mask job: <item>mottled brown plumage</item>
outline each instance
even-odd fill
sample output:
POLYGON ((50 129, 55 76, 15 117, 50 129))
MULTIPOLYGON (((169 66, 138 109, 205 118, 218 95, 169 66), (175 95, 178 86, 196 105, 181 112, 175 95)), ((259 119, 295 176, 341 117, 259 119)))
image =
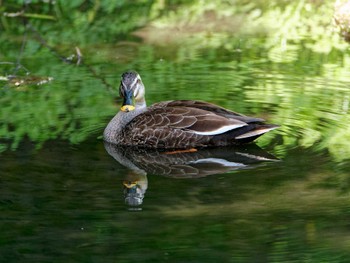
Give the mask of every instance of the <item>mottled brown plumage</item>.
POLYGON ((199 147, 235 145, 250 142, 265 133, 278 127, 277 125, 264 124, 262 119, 245 116, 206 102, 186 100, 168 101, 157 103, 149 107, 146 106, 144 97, 145 91, 140 76, 135 72, 127 72, 122 75, 120 90, 120 94, 124 100, 122 109, 111 121, 106 128, 104 134, 104 139, 109 142, 119 145, 152 148, 164 148, 169 149, 199 147))

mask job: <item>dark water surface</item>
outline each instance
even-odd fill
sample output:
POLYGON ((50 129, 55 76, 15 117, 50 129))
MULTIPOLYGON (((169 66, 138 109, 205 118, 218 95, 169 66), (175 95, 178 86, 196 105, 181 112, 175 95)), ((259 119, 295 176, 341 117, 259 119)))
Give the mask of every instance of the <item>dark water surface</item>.
MULTIPOLYGON (((271 262, 350 262, 350 119, 349 108, 350 54, 348 48, 329 52, 315 52, 303 42, 295 44, 291 50, 278 51, 267 48, 263 39, 233 36, 216 47, 205 47, 194 44, 156 45, 138 39, 113 43, 97 43, 83 49, 85 65, 64 64, 48 50, 29 40, 21 62, 32 74, 41 78, 53 77, 53 81, 39 86, 31 84, 18 86, 4 81, 0 99, 0 262, 271 262), (104 128, 119 108, 120 100, 115 101, 120 74, 127 69, 135 69, 140 73, 146 88, 147 104, 170 99, 195 99, 208 101, 245 114, 264 118, 282 127, 258 139, 257 145, 173 155, 163 153, 121 150, 105 145, 101 138, 104 128)), ((1 60, 15 60, 18 49, 11 47, 4 39, 1 51, 8 51, 1 60)), ((13 69, 7 63, 3 68, 2 75, 9 74, 13 69)), ((27 75, 17 71, 19 78, 27 75)))

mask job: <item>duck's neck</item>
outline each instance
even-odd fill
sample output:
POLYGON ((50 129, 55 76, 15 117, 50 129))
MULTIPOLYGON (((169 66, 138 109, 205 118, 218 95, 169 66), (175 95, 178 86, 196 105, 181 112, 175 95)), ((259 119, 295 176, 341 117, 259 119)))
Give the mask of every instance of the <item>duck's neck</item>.
POLYGON ((144 98, 137 100, 135 100, 135 109, 146 109, 147 107, 146 102, 144 98))
POLYGON ((140 114, 146 111, 147 109, 146 103, 144 99, 142 102, 136 102, 135 105, 135 110, 129 112, 119 111, 108 124, 104 131, 104 135, 103 136, 105 141, 113 143, 117 143, 116 139, 121 133, 125 126, 133 119, 140 114))

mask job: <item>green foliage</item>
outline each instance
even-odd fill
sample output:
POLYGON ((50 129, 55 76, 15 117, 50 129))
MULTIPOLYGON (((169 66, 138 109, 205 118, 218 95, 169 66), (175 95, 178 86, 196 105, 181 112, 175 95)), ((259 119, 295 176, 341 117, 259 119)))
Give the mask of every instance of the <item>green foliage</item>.
POLYGON ((22 28, 18 26, 23 18, 29 18, 31 23, 36 26, 40 26, 40 33, 50 36, 49 40, 55 45, 61 44, 70 41, 74 39, 75 44, 83 45, 87 43, 93 43, 97 41, 113 41, 119 34, 128 34, 134 29, 143 25, 148 21, 147 17, 151 6, 151 2, 142 0, 132 1, 101 1, 73 0, 71 1, 56 1, 50 2, 36 1, 27 1, 23 6, 23 1, 11 4, 4 3, 2 7, 0 2, 0 14, 2 21, 0 24, 0 28, 6 29, 8 33, 19 33, 22 28), (43 23, 43 19, 51 19, 57 21, 53 23, 43 23), (56 31, 59 35, 59 40, 56 34, 52 35, 51 31, 56 31), (70 27, 70 31, 65 29, 70 27))
POLYGON ((31 1, 25 8, 27 14, 35 14, 55 17, 54 22, 39 16, 26 17, 35 31, 21 25, 23 17, 10 17, 3 14, 23 10, 22 2, 1 5, 2 19, 1 24, 6 31, 0 38, 0 59, 7 64, 0 64, 2 79, 14 73, 20 77, 29 73, 41 77, 54 77, 53 82, 36 87, 30 84, 22 89, 11 87, 3 81, 0 137, 11 141, 14 150, 23 137, 27 136, 39 145, 49 139, 62 138, 76 143, 83 141, 93 132, 100 134, 109 117, 118 109, 105 101, 111 101, 106 84, 111 85, 122 71, 132 68, 139 70, 146 84, 149 103, 166 99, 198 99, 210 101, 246 114, 265 115, 269 122, 283 124, 279 131, 265 136, 258 142, 264 146, 272 145, 281 158, 289 148, 300 146, 317 150, 326 148, 338 162, 348 159, 349 146, 349 128, 348 99, 350 95, 347 87, 350 56, 345 42, 335 33, 331 31, 332 1, 327 1, 322 4, 314 1, 260 1, 218 1, 214 4, 206 1, 117 1, 95 1, 73 0, 64 4, 60 1, 54 2, 31 1), (80 48, 84 61, 89 67, 62 63, 63 58, 76 56, 75 45, 80 48), (135 32, 145 41, 122 42, 131 38, 130 32, 147 23, 147 28, 135 32), (25 45, 21 54, 21 40, 25 40, 25 45))
POLYGON ((79 83, 79 85, 72 85, 73 81, 78 81, 72 76, 84 74, 84 70, 67 65, 54 65, 48 70, 38 70, 38 74, 53 76, 54 80, 51 83, 36 87, 31 85, 25 90, 17 89, 13 87, 8 87, 3 90, 1 103, 2 107, 0 114, 1 123, 0 128, 0 137, 11 141, 11 148, 16 149, 23 138, 28 137, 31 141, 36 142, 36 147, 40 148, 43 143, 54 138, 66 139, 73 143, 83 142, 90 133, 100 128, 98 125, 101 118, 105 117, 108 112, 108 107, 104 108, 105 103, 100 99, 105 97, 107 91, 99 88, 99 92, 92 92, 96 87, 100 86, 100 81, 86 77, 84 83, 79 83))

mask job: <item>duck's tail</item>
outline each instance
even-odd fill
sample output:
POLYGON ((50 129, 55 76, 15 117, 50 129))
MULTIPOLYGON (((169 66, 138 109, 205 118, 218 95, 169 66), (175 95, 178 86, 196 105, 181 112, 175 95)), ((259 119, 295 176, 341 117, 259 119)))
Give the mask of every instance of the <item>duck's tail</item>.
POLYGON ((262 135, 270 131, 280 127, 279 125, 269 124, 257 124, 253 125, 249 125, 246 130, 244 129, 242 129, 242 133, 234 137, 234 140, 238 143, 247 143, 253 141, 262 135))
POLYGON ((212 137, 208 145, 211 146, 217 146, 238 145, 248 143, 253 141, 265 133, 275 129, 279 127, 279 125, 270 124, 256 123, 249 123, 248 125, 219 134, 212 137))

